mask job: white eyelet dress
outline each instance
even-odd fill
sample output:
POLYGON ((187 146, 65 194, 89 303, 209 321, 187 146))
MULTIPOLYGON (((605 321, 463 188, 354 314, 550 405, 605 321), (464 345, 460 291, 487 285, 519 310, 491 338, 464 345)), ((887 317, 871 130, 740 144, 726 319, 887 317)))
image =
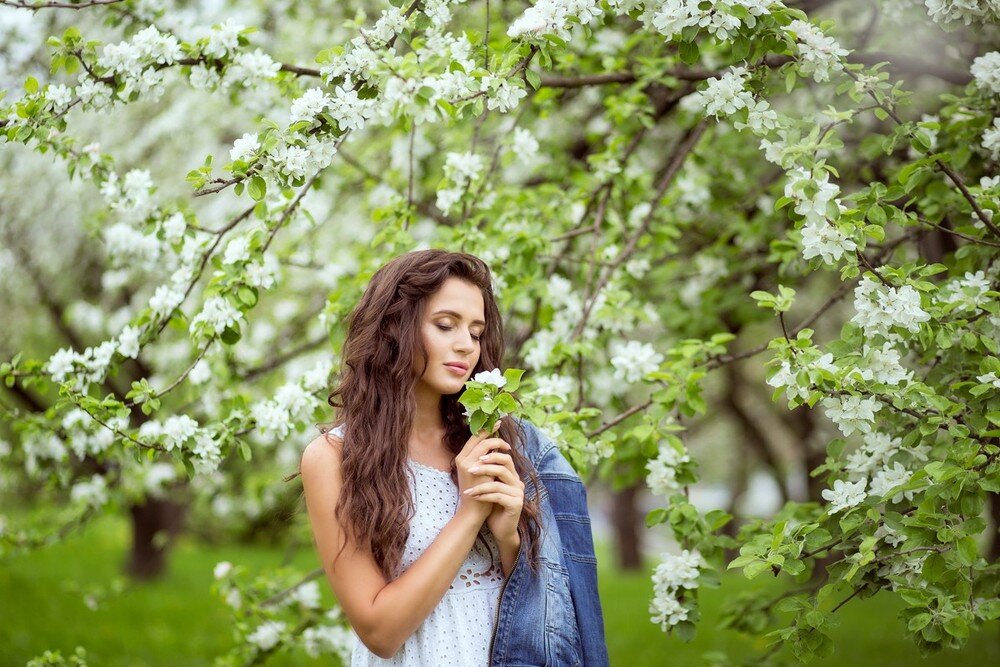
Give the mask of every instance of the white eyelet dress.
MULTIPOLYGON (((501 568, 499 547, 490 531, 485 528, 482 533, 495 561, 492 566, 490 556, 483 552, 481 542, 473 547, 444 596, 431 613, 390 659, 383 659, 371 652, 352 629, 354 643, 351 666, 454 667, 488 667, 490 644, 504 575, 501 568)), ((449 473, 408 459, 410 473, 407 477, 414 502, 415 509, 398 576, 420 557, 454 515, 458 508, 459 492, 449 473)))

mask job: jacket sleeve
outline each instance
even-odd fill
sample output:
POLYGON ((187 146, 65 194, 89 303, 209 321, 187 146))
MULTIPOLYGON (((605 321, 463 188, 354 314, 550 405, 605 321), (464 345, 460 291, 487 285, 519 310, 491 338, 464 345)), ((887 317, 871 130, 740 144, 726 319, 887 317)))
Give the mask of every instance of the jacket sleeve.
POLYGON ((569 574, 569 584, 584 653, 583 662, 586 667, 607 667, 608 658, 602 610, 599 596, 596 559, 592 535, 586 488, 579 476, 554 443, 538 429, 540 462, 537 467, 540 481, 546 488, 562 545, 564 562, 569 574))

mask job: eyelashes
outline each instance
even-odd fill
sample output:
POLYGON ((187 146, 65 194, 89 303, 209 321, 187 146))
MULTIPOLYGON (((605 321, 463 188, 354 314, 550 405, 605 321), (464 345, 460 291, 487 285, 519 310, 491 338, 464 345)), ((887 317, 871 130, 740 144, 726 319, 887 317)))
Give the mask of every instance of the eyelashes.
MULTIPOLYGON (((443 331, 450 331, 454 328, 449 326, 435 325, 438 328, 443 331)), ((477 336, 473 335, 472 338, 477 342, 481 340, 481 336, 477 336)))

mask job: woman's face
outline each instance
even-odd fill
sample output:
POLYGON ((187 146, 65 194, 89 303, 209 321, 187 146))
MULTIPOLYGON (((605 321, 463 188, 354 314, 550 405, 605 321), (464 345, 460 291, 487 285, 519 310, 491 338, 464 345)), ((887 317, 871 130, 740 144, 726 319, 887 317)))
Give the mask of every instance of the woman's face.
MULTIPOLYGON (((460 391, 470 377, 480 357, 480 338, 485 330, 484 301, 478 287, 456 277, 449 277, 435 294, 428 298, 421 326, 422 341, 428 357, 427 366, 418 382, 418 390, 431 390, 438 394, 453 394, 460 391)), ((419 373, 421 361, 419 357, 414 359, 414 370, 419 373)))

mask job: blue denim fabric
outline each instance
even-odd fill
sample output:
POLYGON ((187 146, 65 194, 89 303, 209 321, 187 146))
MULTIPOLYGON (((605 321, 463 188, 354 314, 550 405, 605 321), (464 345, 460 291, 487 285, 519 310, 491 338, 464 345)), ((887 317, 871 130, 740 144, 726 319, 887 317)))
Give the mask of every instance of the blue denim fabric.
MULTIPOLYGON (((534 466, 542 485, 540 503, 542 528, 539 572, 532 572, 527 563, 524 545, 501 595, 490 667, 607 667, 608 659, 602 611, 598 591, 596 565, 585 485, 554 443, 529 420, 520 420, 523 430, 523 452, 534 466)), ((526 497, 536 496, 530 480, 526 480, 526 497)))

